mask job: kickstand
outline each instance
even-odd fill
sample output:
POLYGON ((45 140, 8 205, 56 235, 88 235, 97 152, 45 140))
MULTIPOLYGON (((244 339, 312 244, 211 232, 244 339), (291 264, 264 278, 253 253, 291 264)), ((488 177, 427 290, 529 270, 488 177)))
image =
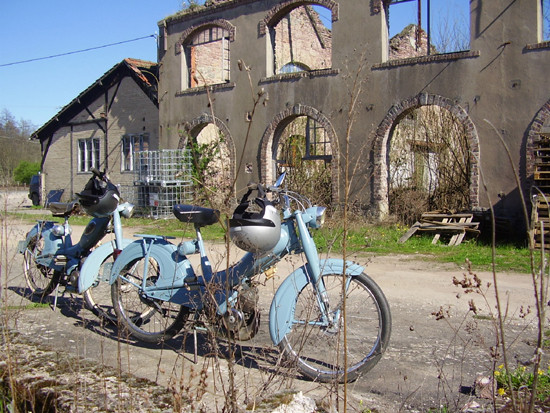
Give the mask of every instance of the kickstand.
POLYGON ((197 331, 194 327, 193 331, 194 345, 194 364, 197 364, 198 362, 198 350, 197 335, 197 331))
POLYGON ((55 290, 54 300, 53 311, 56 311, 57 305, 58 296, 59 284, 57 284, 55 290))

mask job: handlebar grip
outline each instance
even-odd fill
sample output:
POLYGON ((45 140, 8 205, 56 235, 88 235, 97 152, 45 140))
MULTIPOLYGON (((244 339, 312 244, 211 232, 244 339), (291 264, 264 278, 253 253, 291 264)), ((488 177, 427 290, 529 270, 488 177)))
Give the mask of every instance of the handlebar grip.
POLYGON ((94 167, 90 168, 90 170, 94 175, 95 176, 99 178, 103 178, 104 174, 99 171, 94 167))

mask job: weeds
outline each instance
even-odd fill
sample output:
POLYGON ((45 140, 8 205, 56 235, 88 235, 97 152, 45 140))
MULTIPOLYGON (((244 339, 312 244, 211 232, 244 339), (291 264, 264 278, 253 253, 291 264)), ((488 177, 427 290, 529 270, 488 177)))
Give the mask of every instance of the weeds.
MULTIPOLYGON (((511 392, 528 392, 530 395, 533 391, 533 385, 535 374, 524 366, 519 366, 509 371, 505 369, 504 365, 499 365, 494 374, 495 379, 498 386, 498 394, 501 396, 505 396, 511 392)), ((536 373, 538 380, 537 386, 535 390, 535 396, 538 401, 550 403, 550 366, 545 370, 538 369, 536 373)))

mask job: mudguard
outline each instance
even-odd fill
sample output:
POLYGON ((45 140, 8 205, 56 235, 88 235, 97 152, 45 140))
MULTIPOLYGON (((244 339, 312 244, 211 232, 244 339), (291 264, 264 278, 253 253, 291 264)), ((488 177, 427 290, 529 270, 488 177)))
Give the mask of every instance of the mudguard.
MULTIPOLYGON (((96 283, 100 276, 106 276, 110 277, 110 272, 107 274, 99 274, 100 268, 104 260, 113 253, 115 245, 115 241, 113 240, 94 249, 86 259, 80 271, 79 279, 78 283, 79 293, 83 293, 89 288, 96 283)), ((122 239, 122 247, 124 248, 131 244, 134 241, 130 239, 122 239)), ((109 281, 109 277, 108 279, 102 279, 102 281, 109 281)))
MULTIPOLYGON (((298 295, 299 293, 309 282, 306 266, 304 265, 293 272, 282 282, 276 292, 271 305, 269 316, 269 326, 272 342, 277 346, 283 338, 289 331, 292 325, 292 320, 298 295)), ((328 274, 343 273, 344 269, 344 261, 340 259, 328 259, 320 261, 321 275, 328 274)), ((347 261, 345 264, 347 274, 351 276, 358 276, 363 272, 364 268, 352 262, 347 261)))
POLYGON ((133 261, 145 257, 149 252, 149 257, 154 259, 158 266, 158 271, 159 277, 155 282, 154 291, 145 292, 149 298, 159 299, 163 301, 171 301, 181 305, 190 305, 191 301, 195 303, 200 295, 201 286, 197 285, 192 286, 188 289, 183 287, 188 282, 197 284, 197 278, 189 261, 184 255, 178 254, 177 247, 161 237, 149 236, 145 236, 146 238, 134 241, 124 248, 112 267, 109 284, 113 284, 116 280, 118 276, 127 265, 133 261))

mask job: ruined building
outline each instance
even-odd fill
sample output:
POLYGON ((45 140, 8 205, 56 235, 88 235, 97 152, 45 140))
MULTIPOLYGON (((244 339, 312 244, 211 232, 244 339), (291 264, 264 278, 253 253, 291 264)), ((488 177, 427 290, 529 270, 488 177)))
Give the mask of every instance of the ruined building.
MULTIPOLYGON (((223 149, 220 161, 225 175, 223 186, 238 196, 249 180, 272 183, 282 169, 307 165, 296 185, 321 176, 332 207, 342 204, 347 185, 351 202, 372 216, 383 217, 399 206, 392 201, 398 194, 426 193, 432 207, 479 210, 494 206, 497 214, 521 222, 520 190, 528 196, 534 169, 534 146, 543 127, 550 124, 550 83, 548 79, 550 44, 546 27, 548 0, 462 0, 468 11, 465 41, 460 46, 440 48, 435 46, 436 34, 423 24, 416 37, 408 37, 415 54, 396 54, 389 37, 389 18, 405 0, 317 0, 231 0, 217 1, 170 16, 159 22, 159 119, 161 148, 184 147, 203 138, 204 130, 215 128, 206 140, 223 149), (515 172, 521 180, 518 188, 515 172)), ((400 204, 410 198, 401 195, 400 204)))

